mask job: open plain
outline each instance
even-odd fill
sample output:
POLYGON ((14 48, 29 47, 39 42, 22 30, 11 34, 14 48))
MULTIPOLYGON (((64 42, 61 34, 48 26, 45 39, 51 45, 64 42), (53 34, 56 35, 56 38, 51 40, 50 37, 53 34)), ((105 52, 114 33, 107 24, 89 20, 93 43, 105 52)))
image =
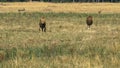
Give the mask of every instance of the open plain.
POLYGON ((20 3, 17 2, 13 3, 0 3, 0 68, 119 68, 120 66, 120 7, 120 3, 52 3, 26 2, 20 3), (46 18, 47 24, 46 26, 47 28, 46 32, 39 31, 39 19, 43 16, 46 18), (86 21, 86 17, 90 15, 93 16, 93 24, 90 29, 87 29, 86 21), (26 9, 22 11, 17 11, 22 9, 26 9), (101 11, 101 13, 100 14, 97 12, 101 11))

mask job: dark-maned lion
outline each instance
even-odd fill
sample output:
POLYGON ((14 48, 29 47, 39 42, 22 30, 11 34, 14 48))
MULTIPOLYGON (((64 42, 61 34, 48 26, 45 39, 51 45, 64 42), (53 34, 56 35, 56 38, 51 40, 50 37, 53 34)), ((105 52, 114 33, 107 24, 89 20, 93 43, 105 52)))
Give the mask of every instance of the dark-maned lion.
POLYGON ((90 28, 90 27, 93 23, 93 21, 92 16, 88 16, 86 20, 86 23, 88 27, 89 30, 90 28))
POLYGON ((39 26, 39 32, 40 30, 41 28, 42 30, 42 32, 46 32, 46 22, 45 17, 43 17, 40 19, 39 26))

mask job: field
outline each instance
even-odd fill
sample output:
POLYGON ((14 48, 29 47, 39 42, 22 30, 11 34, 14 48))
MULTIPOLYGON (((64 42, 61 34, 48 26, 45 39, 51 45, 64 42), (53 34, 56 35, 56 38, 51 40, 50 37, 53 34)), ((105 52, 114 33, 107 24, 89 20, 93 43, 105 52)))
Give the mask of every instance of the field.
MULTIPOLYGON (((7 13, 7 8, 4 13, 0 13, 0 68, 119 68, 120 66, 120 25, 120 13, 116 13, 119 11, 117 11, 113 13, 105 13, 99 14, 95 11, 87 13, 81 13, 83 12, 78 13, 71 10, 71 12, 47 12, 47 13, 35 11, 27 12, 27 11, 19 13, 14 12, 10 11, 11 12, 7 13), (39 20, 41 16, 45 16, 47 21, 47 32, 42 32, 38 30, 39 26, 38 27, 39 20), (90 29, 87 29, 86 22, 86 18, 89 14, 93 16, 94 23, 90 29)), ((110 11, 116 11, 114 9, 110 11)), ((120 9, 115 9, 118 10, 120 9)))
POLYGON ((80 13, 98 13, 98 11, 102 11, 102 13, 120 13, 120 3, 51 3, 35 2, 27 2, 17 3, 19 2, 11 3, 6 3, 2 2, 4 3, 0 3, 0 11, 1 13, 10 12, 18 12, 19 9, 21 9, 25 8, 25 12, 48 12, 46 13, 50 12, 59 13, 57 12, 71 13, 69 12, 80 13))

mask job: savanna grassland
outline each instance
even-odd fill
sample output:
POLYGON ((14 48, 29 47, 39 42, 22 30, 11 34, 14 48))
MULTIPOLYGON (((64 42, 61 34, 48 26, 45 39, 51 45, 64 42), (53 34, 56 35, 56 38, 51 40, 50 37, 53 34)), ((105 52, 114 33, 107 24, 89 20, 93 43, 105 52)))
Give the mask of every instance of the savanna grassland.
POLYGON ((25 8, 25 11, 28 12, 47 12, 45 13, 52 12, 56 13, 61 12, 68 13, 72 12, 77 13, 98 13, 98 11, 102 11, 102 13, 120 13, 120 3, 52 3, 36 2, 20 2, 22 3, 18 2, 14 2, 12 3, 6 2, 8 3, 2 2, 0 4, 0 11, 1 13, 10 12, 18 12, 19 9, 21 9, 25 8))
MULTIPOLYGON (((73 11, 67 13, 61 12, 47 12, 47 13, 35 11, 29 12, 25 11, 25 12, 18 13, 10 11, 8 14, 6 9, 6 12, 2 13, 0 13, 0 68, 119 68, 120 66, 120 25, 120 13, 116 13, 119 11, 117 11, 113 13, 105 13, 99 14, 95 11, 92 12, 94 13, 83 13, 71 12, 73 11), (39 19, 43 16, 47 17, 46 18, 47 24, 47 32, 42 32, 38 30, 39 26, 38 27, 39 19), (89 14, 93 16, 94 23, 90 29, 87 29, 86 22, 86 18, 89 14)), ((113 10, 114 12, 114 7, 113 10)), ((118 10, 120 9, 115 9, 118 10)))

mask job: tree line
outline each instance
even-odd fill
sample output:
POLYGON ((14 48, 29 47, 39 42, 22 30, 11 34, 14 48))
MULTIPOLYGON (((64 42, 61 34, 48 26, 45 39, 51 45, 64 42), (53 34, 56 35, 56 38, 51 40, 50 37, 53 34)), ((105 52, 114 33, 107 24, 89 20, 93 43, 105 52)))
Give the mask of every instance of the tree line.
POLYGON ((26 2, 33 1, 46 2, 52 2, 59 3, 72 2, 120 2, 120 0, 0 0, 0 2, 26 2))

